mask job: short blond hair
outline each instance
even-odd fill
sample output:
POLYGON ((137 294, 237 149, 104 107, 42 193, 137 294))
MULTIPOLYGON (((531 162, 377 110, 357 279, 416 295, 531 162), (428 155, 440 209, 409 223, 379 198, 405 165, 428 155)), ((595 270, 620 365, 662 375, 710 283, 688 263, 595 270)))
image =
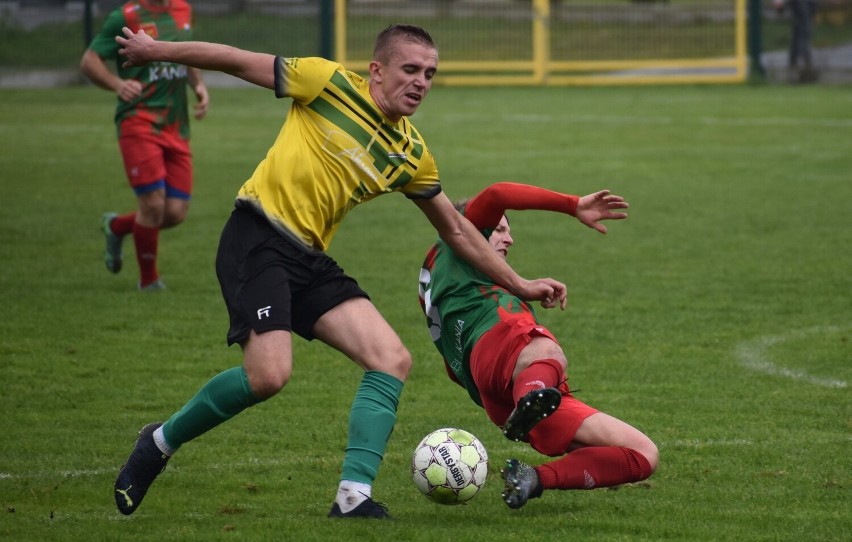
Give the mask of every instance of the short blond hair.
POLYGON ((400 41, 415 42, 434 49, 438 49, 430 35, 425 29, 415 25, 405 24, 394 24, 389 26, 380 32, 376 39, 373 56, 374 60, 384 63, 388 62, 396 49, 396 44, 400 41))

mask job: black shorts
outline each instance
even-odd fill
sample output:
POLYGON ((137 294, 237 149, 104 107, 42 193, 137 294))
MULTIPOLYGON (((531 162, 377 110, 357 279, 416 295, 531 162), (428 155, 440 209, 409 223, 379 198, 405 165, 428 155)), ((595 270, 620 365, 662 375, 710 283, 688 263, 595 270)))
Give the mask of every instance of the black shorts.
POLYGON ((237 206, 232 213, 222 232, 216 260, 216 270, 222 292, 230 316, 230 327, 227 338, 229 345, 246 341, 252 329, 257 333, 275 330, 292 331, 309 340, 314 339, 313 330, 314 324, 324 313, 348 299, 356 297, 369 298, 353 278, 347 276, 334 260, 323 252, 309 250, 275 230, 266 219, 249 208, 237 206))

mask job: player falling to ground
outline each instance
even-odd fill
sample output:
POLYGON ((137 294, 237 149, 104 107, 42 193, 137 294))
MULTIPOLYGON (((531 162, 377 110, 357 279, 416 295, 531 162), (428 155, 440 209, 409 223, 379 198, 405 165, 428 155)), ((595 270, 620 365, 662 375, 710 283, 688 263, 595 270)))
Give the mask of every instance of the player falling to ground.
MULTIPOLYGON (((504 483, 503 499, 510 508, 519 508, 548 489, 591 489, 639 481, 651 476, 658 464, 658 449, 641 431, 576 399, 569 391, 566 376, 567 358, 553 334, 541 325, 531 305, 500 286, 459 258, 450 246, 439 240, 428 252, 419 276, 419 299, 434 343, 443 358, 450 378, 466 389, 474 402, 484 408, 489 418, 512 440, 528 442, 538 452, 558 459, 533 467, 511 458, 502 472, 504 483)), ((625 218, 628 205, 622 198, 604 191, 580 197, 515 183, 495 183, 467 202, 458 203, 459 210, 478 228, 499 256, 505 259, 513 242, 505 211, 531 209, 552 211, 576 216, 580 222, 603 233, 607 231, 601 220, 625 218)), ((552 303, 542 303, 546 309, 556 306, 552 303)))
POLYGON ((430 90, 439 59, 436 47, 427 31, 412 25, 394 25, 379 33, 366 79, 331 61, 319 58, 286 58, 202 42, 158 42, 141 32, 118 39, 129 66, 164 60, 228 73, 292 99, 285 123, 267 155, 238 192, 236 204, 221 237, 215 266, 231 321, 227 342, 242 346, 243 364, 218 374, 164 424, 146 425, 115 483, 115 501, 121 513, 132 514, 171 455, 183 445, 252 406, 277 394, 288 383, 292 370, 291 333, 324 342, 352 359, 364 372, 350 411, 348 440, 337 494, 329 516, 388 518, 385 507, 372 499, 372 485, 394 426, 399 398, 412 364, 411 354, 359 286, 325 252, 344 217, 354 206, 386 193, 400 192, 415 203, 453 250, 524 299, 565 299, 565 285, 551 279, 526 280, 517 275, 494 251, 474 226, 457 212, 441 187, 434 158, 410 119, 430 90))
POLYGON ((119 273, 123 263, 122 245, 125 236, 132 235, 140 272, 139 289, 143 291, 161 290, 165 287, 159 275, 157 260, 160 230, 176 226, 186 220, 192 191, 193 169, 189 141, 190 132, 186 86, 190 86, 196 95, 195 118, 201 120, 207 113, 209 98, 200 70, 171 62, 162 62, 142 67, 122 65, 115 38, 122 35, 122 28, 127 27, 135 32, 141 30, 162 41, 186 41, 192 38, 191 6, 183 0, 139 0, 126 3, 111 13, 83 56, 80 69, 95 85, 118 94, 115 117, 119 144, 127 177, 137 199, 137 210, 123 214, 108 212, 101 217, 101 228, 106 238, 105 265, 111 273, 119 273), (115 73, 108 68, 106 61, 116 61, 115 73))

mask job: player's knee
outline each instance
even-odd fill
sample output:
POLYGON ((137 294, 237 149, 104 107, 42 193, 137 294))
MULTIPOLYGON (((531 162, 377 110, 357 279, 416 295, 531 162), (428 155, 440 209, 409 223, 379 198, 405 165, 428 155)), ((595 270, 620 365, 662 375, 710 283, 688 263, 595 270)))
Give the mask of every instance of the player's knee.
POLYGON ((160 227, 161 229, 172 228, 184 222, 189 212, 189 205, 183 200, 178 200, 174 198, 170 198, 166 200, 166 204, 163 210, 163 218, 160 227))
POLYGON ((401 343, 391 350, 386 351, 380 355, 374 369, 387 373, 397 378, 402 381, 406 380, 410 372, 413 362, 410 352, 401 343))
POLYGON ((649 475, 655 472, 659 463, 659 452, 657 446, 649 438, 647 444, 637 451, 643 455, 648 462, 650 469, 649 475))
POLYGON ((137 220, 139 223, 145 226, 157 228, 162 228, 165 216, 165 211, 163 207, 155 205, 147 204, 145 205, 140 205, 137 220))
POLYGON ((253 393, 258 399, 263 400, 267 399, 277 394, 287 383, 290 377, 290 371, 286 370, 270 370, 254 371, 249 372, 249 381, 253 393))
POLYGON ((174 227, 184 222, 188 214, 188 208, 184 207, 174 208, 167 205, 161 226, 162 229, 174 227))
POLYGON ((548 366, 560 384, 565 378, 565 372, 567 363, 563 355, 558 358, 548 358, 533 360, 527 367, 540 366, 548 366))
POLYGON ((401 380, 406 380, 410 372, 413 362, 411 354, 404 346, 398 354, 397 354, 394 368, 395 370, 395 375, 401 380))
POLYGON ((164 217, 162 222, 160 226, 161 229, 165 229, 174 227, 180 224, 185 221, 186 215, 168 215, 167 213, 164 217))

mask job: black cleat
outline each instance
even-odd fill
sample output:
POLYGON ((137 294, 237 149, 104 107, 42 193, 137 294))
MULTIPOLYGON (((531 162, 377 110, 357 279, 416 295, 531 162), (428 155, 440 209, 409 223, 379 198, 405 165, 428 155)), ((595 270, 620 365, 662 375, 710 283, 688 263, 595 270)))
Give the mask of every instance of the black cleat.
POLYGON ((503 431, 506 438, 515 441, 520 441, 542 420, 555 411, 561 403, 562 394, 557 388, 544 388, 532 391, 523 396, 504 424, 503 431))
POLYGON ((114 485, 114 496, 118 510, 125 515, 131 515, 141 503, 148 489, 158 475, 165 469, 170 456, 164 455, 154 442, 153 433, 163 423, 154 423, 144 426, 140 431, 133 451, 119 473, 114 485))
POLYGON ((366 499, 353 509, 346 513, 342 512, 337 502, 334 503, 328 515, 331 518, 366 518, 387 519, 391 518, 384 504, 367 497, 366 499))
POLYGON ((504 481, 504 488, 501 494, 504 501, 509 508, 516 509, 523 507, 529 499, 540 497, 544 491, 537 473, 534 468, 516 459, 508 459, 505 468, 501 470, 501 476, 504 481))

